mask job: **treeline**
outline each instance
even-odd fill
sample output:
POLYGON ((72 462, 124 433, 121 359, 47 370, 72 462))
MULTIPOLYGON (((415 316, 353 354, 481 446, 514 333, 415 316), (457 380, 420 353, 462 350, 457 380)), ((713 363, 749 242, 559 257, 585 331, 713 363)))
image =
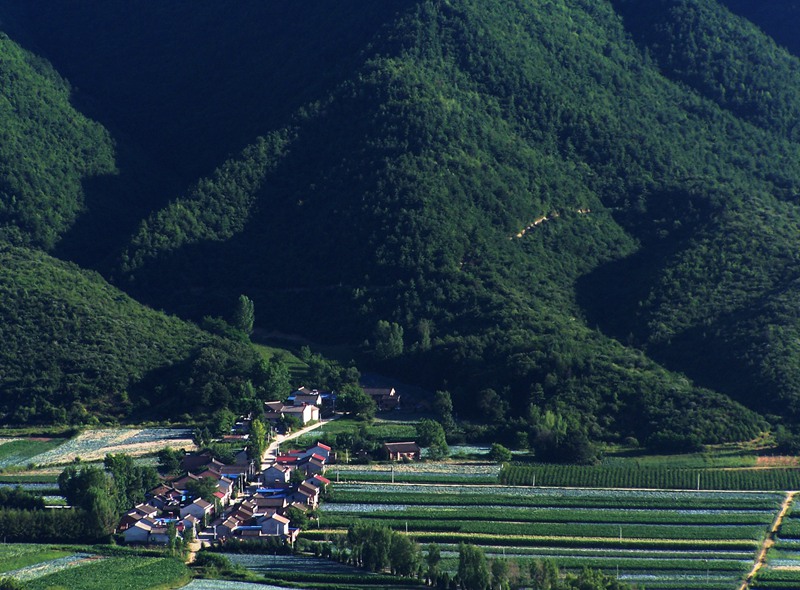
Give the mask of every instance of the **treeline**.
POLYGON ((458 545, 458 570, 453 574, 443 569, 441 550, 436 542, 420 547, 410 536, 379 525, 359 522, 350 526, 346 535, 331 542, 311 543, 309 549, 319 556, 337 560, 378 573, 389 571, 393 576, 400 576, 411 581, 415 579, 437 588, 471 590, 530 588, 546 590, 624 590, 632 587, 598 571, 585 569, 578 575, 561 573, 553 561, 533 559, 522 562, 513 559, 497 558, 489 560, 481 547, 462 543, 458 545))
POLYGON ((0 534, 7 542, 30 543, 44 543, 48 542, 63 543, 82 543, 108 539, 107 533, 98 534, 93 517, 86 510, 76 509, 57 509, 25 510, 0 507, 0 534))

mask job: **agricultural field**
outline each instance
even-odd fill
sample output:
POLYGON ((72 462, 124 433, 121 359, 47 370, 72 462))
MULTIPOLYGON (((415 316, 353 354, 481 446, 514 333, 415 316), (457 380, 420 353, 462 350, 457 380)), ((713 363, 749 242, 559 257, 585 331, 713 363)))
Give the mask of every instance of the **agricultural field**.
POLYGON ((110 428, 107 429, 88 430, 57 447, 32 457, 29 461, 41 466, 67 464, 79 459, 85 462, 100 461, 109 453, 124 453, 135 457, 154 453, 165 447, 190 450, 195 448, 190 429, 153 428, 110 428))
POLYGON ((29 544, 2 544, 0 547, 0 572, 3 576, 14 575, 12 572, 50 561, 72 556, 74 552, 45 545, 29 544))
POLYGON ((410 584, 406 581, 389 575, 369 572, 330 560, 307 556, 222 554, 232 562, 264 577, 265 581, 278 584, 282 583, 307 585, 311 587, 334 587, 341 590, 348 589, 374 588, 378 590, 385 588, 396 590, 416 589, 421 587, 420 583, 410 584))
POLYGON ((133 557, 106 557, 81 566, 64 569, 25 582, 26 590, 46 590, 54 588, 68 588, 72 590, 106 590, 113 588, 124 590, 149 590, 153 588, 176 588, 184 586, 190 579, 190 571, 181 561, 170 558, 133 557))
POLYGON ((457 543, 466 542, 481 545, 489 558, 513 559, 519 563, 542 558, 552 559, 563 569, 577 571, 584 567, 595 568, 651 590, 668 589, 736 590, 749 571, 786 494, 774 492, 676 491, 573 489, 456 484, 451 485, 367 483, 333 483, 332 499, 324 505, 318 528, 303 532, 308 539, 328 540, 359 519, 407 532, 423 545, 434 541, 442 548, 443 565, 453 572, 457 566, 457 543))
POLYGON ((786 515, 779 526, 774 544, 768 550, 766 557, 766 563, 759 569, 751 588, 762 590, 785 588, 800 588, 800 505, 795 498, 786 515))
POLYGON ((500 482, 520 486, 538 485, 543 486, 609 488, 677 489, 696 490, 787 490, 800 489, 800 469, 787 468, 769 469, 737 468, 716 468, 702 469, 655 466, 638 467, 630 462, 614 466, 601 465, 597 466, 540 464, 532 465, 512 464, 504 467, 500 475, 500 482))
POLYGON ((182 587, 182 590, 287 590, 286 588, 272 585, 244 582, 224 580, 214 580, 196 579, 191 581, 188 585, 182 587))
POLYGON ((497 483, 501 467, 495 464, 437 462, 421 462, 423 463, 389 465, 383 464, 355 465, 344 465, 338 464, 331 467, 327 473, 327 477, 337 482, 351 482, 355 481, 370 482, 406 482, 465 483, 497 483))
POLYGON ((55 448, 64 443, 65 439, 61 438, 0 438, 0 470, 11 468, 23 467, 35 462, 32 458, 55 448))

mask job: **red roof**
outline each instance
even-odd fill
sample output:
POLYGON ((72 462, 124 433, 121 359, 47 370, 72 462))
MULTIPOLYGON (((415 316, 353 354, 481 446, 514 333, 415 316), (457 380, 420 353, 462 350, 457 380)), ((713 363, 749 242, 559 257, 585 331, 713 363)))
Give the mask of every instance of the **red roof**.
POLYGON ((316 479, 320 481, 324 484, 326 485, 331 483, 332 482, 328 479, 320 475, 316 475, 312 478, 315 479, 316 479))
POLYGON ((326 457, 316 453, 314 453, 313 455, 312 453, 312 458, 316 459, 320 461, 326 461, 326 457))
POLYGON ((331 447, 322 443, 320 443, 318 442, 316 446, 325 450, 330 451, 331 451, 331 447))
POLYGON ((276 462, 281 463, 290 463, 297 462, 299 458, 300 457, 292 456, 281 455, 276 457, 276 462))
POLYGON ((224 493, 220 492, 215 492, 213 495, 218 498, 220 499, 224 499, 225 495, 224 493))

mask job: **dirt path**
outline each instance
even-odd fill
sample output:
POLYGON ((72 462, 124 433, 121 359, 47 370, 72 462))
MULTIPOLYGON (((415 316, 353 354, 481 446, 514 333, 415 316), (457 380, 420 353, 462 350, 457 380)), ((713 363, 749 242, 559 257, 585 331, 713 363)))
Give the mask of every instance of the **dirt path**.
POLYGON ((275 439, 270 443, 266 450, 262 459, 262 464, 268 465, 273 463, 277 454, 277 450, 282 443, 299 437, 336 419, 335 415, 334 417, 327 420, 322 420, 288 435, 277 435, 275 439))
POLYGON ((795 496, 799 492, 795 491, 788 491, 777 515, 771 527, 766 536, 752 568, 745 578, 739 590, 748 590, 750 584, 759 570, 765 563, 768 550, 774 545, 775 540, 775 536, 795 496))

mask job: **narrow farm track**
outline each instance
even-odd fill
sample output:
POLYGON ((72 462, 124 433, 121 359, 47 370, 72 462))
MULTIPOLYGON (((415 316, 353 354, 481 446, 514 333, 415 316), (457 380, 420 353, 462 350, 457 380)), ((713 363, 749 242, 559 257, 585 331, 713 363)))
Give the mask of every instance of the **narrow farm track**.
POLYGON ((304 435, 307 433, 323 426, 329 422, 335 419, 335 417, 327 420, 322 420, 288 435, 277 435, 273 441, 269 445, 265 451, 262 460, 262 464, 271 464, 276 458, 280 444, 304 435))
POLYGON ((748 590, 756 574, 765 563, 768 551, 774 544, 775 540, 775 536, 782 522, 792 503, 797 491, 788 491, 779 511, 769 531, 765 537, 764 541, 754 563, 753 567, 747 575, 739 590, 748 590))

